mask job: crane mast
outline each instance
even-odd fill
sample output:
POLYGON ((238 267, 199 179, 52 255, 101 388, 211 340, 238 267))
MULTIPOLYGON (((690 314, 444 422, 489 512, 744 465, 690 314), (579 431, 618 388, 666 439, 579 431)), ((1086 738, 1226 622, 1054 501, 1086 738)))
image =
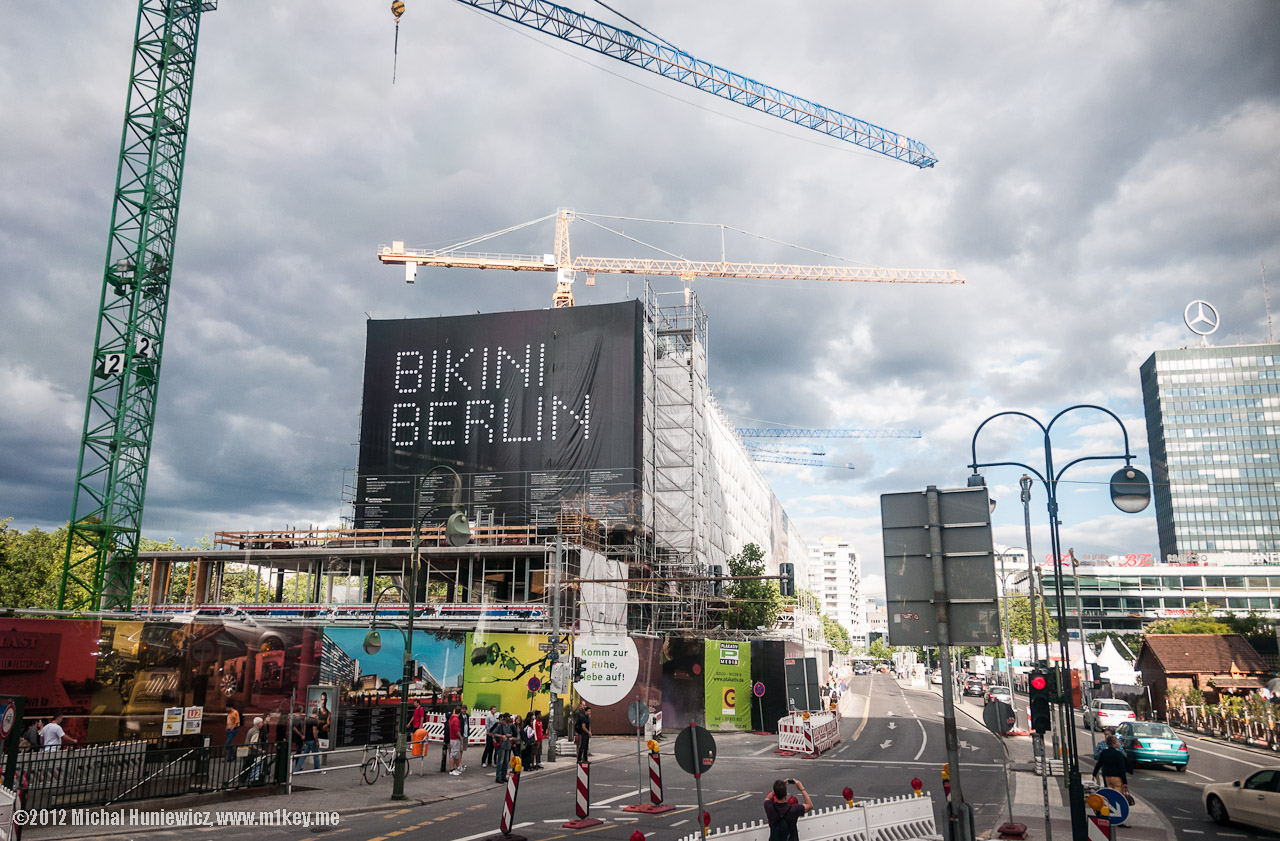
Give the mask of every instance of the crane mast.
POLYGON ((217 0, 140 0, 124 125, 72 512, 59 596, 60 609, 127 608, 131 605, 161 362, 201 13, 215 9, 217 0))

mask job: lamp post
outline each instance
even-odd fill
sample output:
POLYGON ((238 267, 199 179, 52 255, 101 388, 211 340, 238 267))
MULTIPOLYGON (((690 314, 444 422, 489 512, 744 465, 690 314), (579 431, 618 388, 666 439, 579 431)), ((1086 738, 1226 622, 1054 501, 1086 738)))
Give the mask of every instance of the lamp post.
POLYGON ((1010 693, 1010 704, 1016 713, 1016 699, 1012 661, 1013 657, 1012 634, 1010 625, 1011 615, 1009 604, 1008 582, 1010 577, 1022 574, 1020 570, 1004 570, 1003 561, 1011 553, 1007 552, 994 554, 1001 559, 1001 569, 998 574, 1001 582, 1001 597, 1004 604, 1004 619, 1002 640, 1005 652, 1005 666, 1006 678, 1010 693))
POLYGON ((470 527, 460 503, 462 486, 461 476, 448 465, 438 465, 419 477, 414 492, 412 551, 408 587, 393 585, 382 590, 375 599, 370 631, 365 635, 364 650, 371 655, 381 650, 381 639, 377 629, 377 610, 379 602, 387 590, 398 589, 407 594, 408 609, 407 630, 402 629, 404 648, 392 795, 392 800, 405 800, 404 786, 408 761, 406 749, 406 732, 408 720, 408 695, 412 680, 412 645, 416 600, 418 571, 420 566, 420 548, 422 523, 431 507, 419 514, 422 488, 429 476, 438 471, 447 471, 454 476, 455 486, 452 504, 453 512, 446 521, 444 531, 446 539, 451 546, 461 547, 470 541, 470 527))
MULTIPOLYGON (((1088 461, 1124 459, 1125 466, 1114 473, 1110 481, 1110 493, 1113 504, 1125 513, 1136 513, 1145 509, 1150 501, 1151 488, 1147 476, 1131 465, 1134 457, 1130 451, 1127 431, 1117 415, 1104 407, 1083 404, 1069 407, 1056 414, 1047 425, 1030 415, 1019 411, 1005 411, 989 417, 976 428, 971 444, 972 472, 969 484, 982 483, 978 468, 1005 466, 1020 467, 1039 479, 1046 489, 1052 554, 1058 567, 1055 577, 1056 606, 1058 617, 1058 634, 1062 660, 1069 665, 1068 644, 1065 609, 1065 597, 1060 564, 1062 551, 1059 530, 1057 490, 1063 474, 1076 464, 1088 461), (1052 426, 1063 416, 1078 409, 1091 409, 1103 412, 1115 420, 1123 435, 1124 453, 1120 455, 1083 456, 1072 460, 1055 473, 1051 437, 1052 426), (1007 415, 1025 417, 1042 431, 1045 464, 1043 473, 1023 463, 1010 461, 979 463, 976 454, 977 439, 983 428, 993 420, 1007 415)), ((1073 841, 1088 841, 1088 831, 1075 728, 1069 725, 1066 729, 1064 765, 1067 771, 1069 804, 1072 826, 1073 841)), ((1074 697, 1068 684, 1063 701, 1070 722, 1074 725, 1074 697)), ((1029 488, 1023 483, 1024 499, 1029 488)))

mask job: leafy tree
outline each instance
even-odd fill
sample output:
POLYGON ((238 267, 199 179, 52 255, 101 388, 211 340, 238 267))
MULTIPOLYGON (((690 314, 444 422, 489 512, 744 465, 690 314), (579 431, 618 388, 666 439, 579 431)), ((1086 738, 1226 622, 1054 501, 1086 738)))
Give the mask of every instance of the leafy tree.
MULTIPOLYGON (((769 627, 773 626, 781 609, 782 598, 775 580, 733 580, 725 589, 730 606, 725 615, 725 627, 732 629, 754 630, 760 626, 769 627)), ((766 572, 762 551, 755 543, 748 543, 738 554, 728 557, 727 562, 730 576, 764 576, 766 572)))
POLYGON ((892 648, 882 639, 877 638, 870 643, 868 647, 868 653, 879 660, 891 661, 893 654, 892 648))
POLYGON ((1144 631, 1149 634, 1227 634, 1235 632, 1226 621, 1215 617, 1212 606, 1204 601, 1191 605, 1192 615, 1185 617, 1159 620, 1150 624, 1144 631))
MULTIPOLYGON (((1012 596, 1007 599, 1008 620, 1008 632, 1011 640, 1016 640, 1018 644, 1030 644, 1032 640, 1032 632, 1031 621, 1033 613, 1030 600, 1027 596, 1012 596)), ((1050 615, 1042 602, 1037 605, 1039 614, 1036 618, 1037 641, 1043 643, 1046 633, 1051 641, 1057 640, 1058 628, 1056 620, 1050 615)))
POLYGON ((821 618, 823 626, 825 639, 832 648, 842 654, 848 654, 852 646, 847 632, 843 625, 823 614, 821 618))
POLYGON ((67 533, 65 528, 52 532, 44 532, 36 527, 25 533, 10 529, 11 518, 0 522, 0 606, 14 608, 37 608, 56 609, 61 581, 62 563, 66 545, 67 533))

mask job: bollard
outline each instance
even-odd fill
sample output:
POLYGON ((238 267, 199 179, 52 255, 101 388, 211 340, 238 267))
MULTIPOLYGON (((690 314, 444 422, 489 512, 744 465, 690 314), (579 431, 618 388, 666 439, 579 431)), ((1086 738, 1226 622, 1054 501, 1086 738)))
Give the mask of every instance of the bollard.
POLYGON ((652 814, 660 814, 674 810, 675 806, 663 805, 663 792, 660 755, 658 751, 659 746, 656 741, 651 740, 646 744, 650 751, 649 762, 650 803, 641 803, 624 807, 622 811, 652 814))
POLYGON ((589 789, 589 763, 578 763, 578 768, 576 784, 576 810, 577 818, 564 824, 563 827, 577 829, 600 825, 603 821, 589 817, 590 800, 589 789))

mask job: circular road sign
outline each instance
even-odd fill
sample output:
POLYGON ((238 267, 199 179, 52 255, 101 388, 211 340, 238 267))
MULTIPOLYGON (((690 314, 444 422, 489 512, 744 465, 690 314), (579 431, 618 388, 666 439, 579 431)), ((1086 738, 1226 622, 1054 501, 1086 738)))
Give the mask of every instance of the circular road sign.
POLYGON ((679 733, 674 748, 675 757, 681 769, 690 774, 698 774, 707 772, 714 763, 716 755, 716 745, 711 733, 704 728, 692 723, 679 733), (696 732, 697 747, 696 756, 694 749, 694 736, 696 732))
POLYGON ((638 700, 632 703, 628 709, 628 720, 631 725, 638 728, 644 726, 650 716, 650 712, 647 705, 638 700))
POLYGON ((1114 825, 1124 823, 1129 815, 1130 807, 1125 795, 1113 788, 1099 788, 1096 793, 1106 798, 1110 807, 1108 819, 1114 825))
POLYGON ((1016 717, 1012 706, 1002 701, 995 701, 985 705, 983 712, 983 721, 988 730, 999 737, 1015 729, 1016 717))
POLYGON ((0 740, 7 738, 12 729, 16 715, 15 706, 12 702, 5 706, 0 714, 0 740))
POLYGON ((760 698, 764 696, 765 692, 765 685, 761 682, 756 682, 753 686, 752 690, 754 697, 760 698))
POLYGON ((542 683, 539 677, 535 676, 529 678, 527 685, 528 691, 531 693, 537 693, 541 687, 542 683))

